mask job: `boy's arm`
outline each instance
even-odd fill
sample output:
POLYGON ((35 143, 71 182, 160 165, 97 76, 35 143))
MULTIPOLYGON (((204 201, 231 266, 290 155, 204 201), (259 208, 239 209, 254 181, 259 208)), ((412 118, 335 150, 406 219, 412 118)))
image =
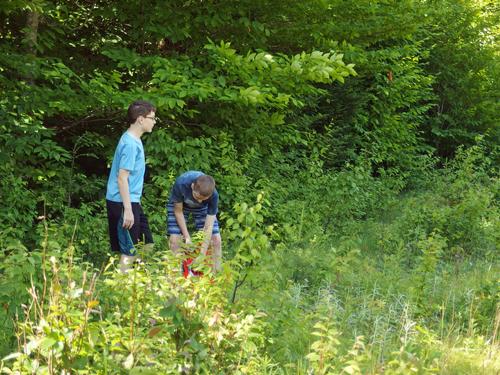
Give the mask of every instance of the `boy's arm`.
POLYGON ((191 241, 190 234, 189 234, 185 220, 183 210, 183 203, 181 202, 174 202, 174 215, 176 219, 178 225, 185 240, 186 245, 191 243, 191 241))
POLYGON ((207 251, 212 235, 212 231, 216 216, 217 215, 207 215, 206 218, 204 228, 203 230, 204 234, 204 238, 201 249, 200 250, 201 254, 206 255, 207 251))
POLYGON ((200 250, 201 254, 206 255, 208 247, 210 243, 212 235, 212 231, 218 209, 218 205, 219 195, 216 189, 209 200, 207 210, 207 214, 203 231, 204 233, 204 238, 202 246, 200 250))
POLYGON ((134 218, 132 210, 130 195, 129 190, 128 178, 130 173, 131 172, 125 169, 119 169, 118 180, 118 184, 120 195, 122 199, 124 209, 123 224, 122 226, 126 229, 130 229, 134 223, 134 218))

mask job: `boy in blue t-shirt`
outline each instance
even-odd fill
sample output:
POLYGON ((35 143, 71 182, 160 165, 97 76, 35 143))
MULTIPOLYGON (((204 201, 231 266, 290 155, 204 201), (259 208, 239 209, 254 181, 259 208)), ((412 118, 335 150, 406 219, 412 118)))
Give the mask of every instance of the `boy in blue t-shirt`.
POLYGON ((142 194, 145 170, 145 157, 141 137, 145 133, 151 133, 156 121, 155 113, 156 109, 152 104, 146 101, 135 101, 129 106, 127 114, 129 126, 128 130, 121 137, 114 155, 107 186, 106 201, 111 249, 121 253, 120 262, 120 270, 125 273, 137 257, 135 246, 140 240, 146 244, 152 244, 153 242, 147 219, 140 204, 142 194))
POLYGON ((188 231, 186 223, 190 214, 193 215, 196 230, 203 230, 204 234, 204 240, 201 246, 200 253, 206 256, 209 245, 211 245, 213 253, 213 270, 216 272, 221 269, 221 238, 219 230, 219 225, 216 216, 218 209, 218 201, 219 195, 215 187, 215 182, 213 178, 198 171, 188 171, 177 178, 173 187, 167 206, 167 232, 169 236, 169 242, 171 250, 176 254, 178 254, 182 236, 186 244, 191 244, 191 237, 188 231))

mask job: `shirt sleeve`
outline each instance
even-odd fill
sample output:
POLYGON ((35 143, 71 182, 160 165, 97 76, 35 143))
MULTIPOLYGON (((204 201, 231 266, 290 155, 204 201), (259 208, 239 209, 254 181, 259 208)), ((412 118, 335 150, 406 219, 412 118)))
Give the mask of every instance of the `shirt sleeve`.
POLYGON ((120 154, 119 165, 119 169, 124 169, 130 171, 134 170, 135 163, 137 151, 137 149, 134 145, 125 143, 123 146, 120 154))
POLYGON ((172 189, 171 196, 171 201, 175 203, 180 203, 184 201, 183 192, 182 194, 181 184, 177 181, 176 181, 172 189))
POLYGON ((208 203, 208 207, 207 212, 208 215, 216 215, 218 211, 218 204, 219 196, 217 190, 214 190, 214 192, 211 197, 208 203))

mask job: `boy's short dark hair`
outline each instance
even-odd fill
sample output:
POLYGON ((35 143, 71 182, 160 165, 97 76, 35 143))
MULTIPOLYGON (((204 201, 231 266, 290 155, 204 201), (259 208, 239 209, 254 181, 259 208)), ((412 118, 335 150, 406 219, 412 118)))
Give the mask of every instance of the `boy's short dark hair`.
POLYGON ((194 188, 198 194, 202 195, 204 197, 209 197, 213 194, 215 187, 215 181, 212 176, 206 175, 201 175, 196 179, 194 184, 194 188))
POLYGON ((128 124, 132 124, 136 122, 137 118, 140 116, 145 116, 151 112, 155 112, 156 108, 150 102, 142 100, 137 100, 132 103, 128 108, 127 115, 128 124))

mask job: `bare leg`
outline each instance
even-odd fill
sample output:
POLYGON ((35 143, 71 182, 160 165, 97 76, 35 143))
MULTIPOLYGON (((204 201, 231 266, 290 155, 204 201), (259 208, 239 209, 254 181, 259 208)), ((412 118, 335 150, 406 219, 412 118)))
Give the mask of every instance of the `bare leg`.
POLYGON ((138 257, 136 256, 129 256, 122 254, 121 253, 119 265, 119 269, 121 273, 126 273, 131 269, 132 265, 136 259, 138 257))
POLYGON ((181 235, 172 234, 169 238, 169 244, 170 248, 174 255, 179 255, 179 251, 181 240, 181 235))
POLYGON ((220 272, 221 268, 222 251, 221 248, 221 238, 220 234, 213 234, 211 238, 211 245, 213 253, 212 258, 213 256, 213 269, 214 273, 220 272))

